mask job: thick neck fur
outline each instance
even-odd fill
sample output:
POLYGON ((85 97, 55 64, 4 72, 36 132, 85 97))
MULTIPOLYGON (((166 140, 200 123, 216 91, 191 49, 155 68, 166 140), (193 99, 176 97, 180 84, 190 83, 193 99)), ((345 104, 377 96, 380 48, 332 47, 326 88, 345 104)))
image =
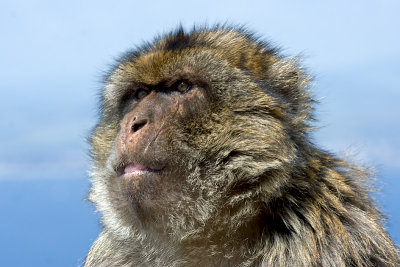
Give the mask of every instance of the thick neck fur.
MULTIPOLYGON (((186 237, 137 229, 127 239, 121 240, 111 234, 107 230, 103 233, 109 245, 119 249, 124 248, 118 255, 104 255, 99 257, 112 264, 103 266, 118 266, 114 260, 126 259, 126 266, 396 266, 392 259, 399 258, 392 242, 380 226, 381 216, 373 207, 360 180, 365 179, 365 173, 355 167, 336 160, 327 154, 312 155, 313 161, 307 161, 308 154, 304 156, 289 176, 292 182, 276 191, 274 196, 267 196, 261 185, 257 193, 248 198, 244 197, 239 201, 235 201, 233 206, 226 203, 233 200, 228 198, 218 201, 219 208, 199 227, 188 231, 186 237), (127 245, 121 246, 121 241, 127 245)), ((272 175, 288 175, 277 171, 267 175, 272 175)))

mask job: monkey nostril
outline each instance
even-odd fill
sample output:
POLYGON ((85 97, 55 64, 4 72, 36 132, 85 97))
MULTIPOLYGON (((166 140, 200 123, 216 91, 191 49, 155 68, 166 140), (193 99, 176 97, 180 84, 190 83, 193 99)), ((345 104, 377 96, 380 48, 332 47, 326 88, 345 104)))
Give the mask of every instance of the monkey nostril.
POLYGON ((132 124, 134 125, 131 127, 132 132, 134 133, 138 131, 142 128, 147 124, 147 120, 143 120, 145 121, 137 122, 136 121, 132 124))

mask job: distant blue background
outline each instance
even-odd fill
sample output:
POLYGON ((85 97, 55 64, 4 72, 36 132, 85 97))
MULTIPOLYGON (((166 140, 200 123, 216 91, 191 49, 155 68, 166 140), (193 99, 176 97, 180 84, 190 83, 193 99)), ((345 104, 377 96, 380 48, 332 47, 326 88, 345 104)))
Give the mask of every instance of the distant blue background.
POLYGON ((368 1, 364 0, 306 1, 135 1, 54 1, 2 0, 0 4, 0 234, 0 266, 76 266, 81 263, 100 230, 99 218, 91 204, 84 200, 90 185, 88 181, 89 159, 86 138, 97 120, 97 95, 101 87, 101 75, 121 52, 181 24, 188 28, 195 23, 229 22, 243 24, 281 47, 284 55, 303 55, 305 65, 316 78, 313 87, 316 96, 321 102, 317 108, 318 129, 314 135, 315 141, 323 147, 340 155, 354 159, 359 163, 375 166, 379 176, 376 183, 381 190, 375 196, 388 217, 388 229, 396 243, 400 243, 400 119, 400 18, 400 0, 368 1))

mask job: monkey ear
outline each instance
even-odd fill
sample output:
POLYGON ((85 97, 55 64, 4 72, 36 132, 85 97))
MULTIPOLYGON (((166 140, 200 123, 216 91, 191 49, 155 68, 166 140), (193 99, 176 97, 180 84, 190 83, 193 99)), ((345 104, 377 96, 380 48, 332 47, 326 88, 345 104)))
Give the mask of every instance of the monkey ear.
POLYGON ((312 120, 313 103, 315 102, 312 98, 309 88, 312 78, 312 77, 306 74, 304 70, 300 66, 299 59, 294 57, 295 58, 280 59, 269 67, 268 72, 268 90, 272 92, 272 96, 277 98, 278 102, 281 103, 288 116, 292 118, 292 123, 305 125, 308 121, 312 120))

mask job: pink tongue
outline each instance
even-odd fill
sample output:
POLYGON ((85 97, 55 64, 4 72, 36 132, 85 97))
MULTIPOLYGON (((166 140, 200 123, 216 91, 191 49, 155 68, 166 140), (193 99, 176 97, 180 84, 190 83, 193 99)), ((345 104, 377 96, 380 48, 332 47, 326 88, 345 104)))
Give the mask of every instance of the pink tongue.
POLYGON ((127 165, 124 170, 125 175, 127 173, 133 173, 133 172, 149 170, 149 166, 148 168, 147 166, 135 163, 130 163, 132 164, 127 165))

